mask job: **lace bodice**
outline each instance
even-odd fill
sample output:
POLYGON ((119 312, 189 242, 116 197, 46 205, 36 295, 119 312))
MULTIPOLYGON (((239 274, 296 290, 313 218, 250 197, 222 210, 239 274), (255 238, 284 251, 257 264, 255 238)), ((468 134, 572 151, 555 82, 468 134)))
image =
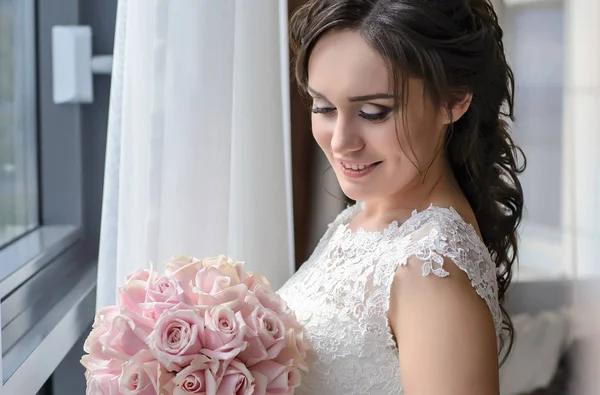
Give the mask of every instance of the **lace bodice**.
POLYGON ((406 264, 408 258, 414 256, 421 259, 423 275, 448 276, 443 267, 444 256, 449 258, 468 275, 476 292, 485 300, 492 313, 498 337, 502 326, 502 317, 497 298, 498 290, 495 267, 485 246, 472 226, 466 223, 455 210, 432 206, 422 212, 416 212, 403 224, 393 223, 381 232, 351 231, 347 225, 355 214, 364 207, 359 203, 343 211, 329 227, 311 257, 284 285, 278 292, 295 312, 299 320, 305 327, 307 340, 311 349, 309 356, 309 372, 304 375, 302 383, 296 393, 300 395, 315 395, 402 394, 402 385, 399 373, 398 351, 387 320, 391 284, 398 265, 406 264))

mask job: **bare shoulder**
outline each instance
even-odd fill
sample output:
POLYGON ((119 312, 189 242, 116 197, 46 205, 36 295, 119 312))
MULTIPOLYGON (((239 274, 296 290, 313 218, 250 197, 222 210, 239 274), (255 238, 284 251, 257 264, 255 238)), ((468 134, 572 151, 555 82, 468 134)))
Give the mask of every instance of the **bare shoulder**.
POLYGON ((458 267, 449 259, 444 260, 444 268, 449 274, 443 278, 432 274, 423 277, 422 270, 423 262, 415 257, 410 257, 405 265, 400 265, 395 273, 390 294, 390 308, 388 314, 390 324, 398 345, 402 379, 408 394, 445 394, 482 395, 498 393, 498 363, 496 335, 493 317, 487 304, 474 290, 466 273, 458 267), (423 380, 424 377, 431 377, 431 368, 440 370, 436 375, 439 380, 423 380))

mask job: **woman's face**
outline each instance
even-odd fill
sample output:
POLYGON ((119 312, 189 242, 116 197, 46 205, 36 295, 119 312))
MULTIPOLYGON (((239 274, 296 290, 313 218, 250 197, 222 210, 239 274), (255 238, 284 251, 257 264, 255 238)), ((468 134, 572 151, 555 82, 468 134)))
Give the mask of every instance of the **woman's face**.
POLYGON ((439 153, 443 135, 448 118, 444 111, 436 108, 424 95, 423 83, 417 79, 409 79, 408 85, 409 93, 404 115, 394 109, 393 91, 389 84, 389 77, 386 65, 382 57, 366 43, 358 33, 351 31, 334 31, 323 36, 315 46, 309 60, 308 71, 309 92, 313 98, 312 111, 312 128, 315 139, 331 163, 342 189, 347 196, 355 200, 365 201, 396 196, 407 192, 421 184, 422 171, 426 170, 439 153))

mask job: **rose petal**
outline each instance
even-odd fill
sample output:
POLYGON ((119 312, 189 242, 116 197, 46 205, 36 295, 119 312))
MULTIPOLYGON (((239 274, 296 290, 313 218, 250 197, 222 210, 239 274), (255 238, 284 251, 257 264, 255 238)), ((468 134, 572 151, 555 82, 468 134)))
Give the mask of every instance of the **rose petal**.
POLYGON ((172 277, 176 273, 182 269, 191 265, 198 264, 202 265, 202 261, 196 258, 185 255, 178 256, 172 257, 170 261, 166 263, 165 268, 165 274, 172 277))
POLYGON ((92 373, 98 372, 111 373, 118 375, 120 374, 124 361, 116 358, 108 359, 97 358, 97 357, 90 355, 85 355, 81 358, 80 362, 86 369, 88 371, 92 373))
POLYGON ((139 314, 143 313, 140 307, 140 304, 145 302, 146 298, 146 288, 147 282, 139 281, 131 281, 118 289, 117 300, 117 306, 139 314))
POLYGON ((147 349, 147 345, 142 339, 145 335, 136 333, 137 329, 133 320, 125 315, 119 315, 114 318, 111 326, 108 332, 99 337, 98 341, 101 346, 103 352, 123 360, 127 360, 140 351, 147 349))
POLYGON ((126 278, 125 284, 127 284, 138 281, 145 283, 154 281, 158 275, 156 271, 152 269, 146 269, 140 270, 129 275, 126 278))
POLYGON ((118 380, 120 375, 116 374, 107 374, 101 373, 99 374, 91 374, 87 376, 86 383, 86 395, 116 395, 120 394, 118 380))
POLYGON ((172 391, 172 395, 203 394, 215 394, 223 373, 219 361, 211 359, 203 355, 199 355, 192 360, 189 366, 180 371, 173 380, 174 387, 172 391))
POLYGON ((237 356, 242 351, 249 345, 245 339, 247 331, 247 327, 241 312, 236 312, 224 305, 218 305, 205 312, 205 333, 203 353, 219 360, 230 360, 237 356))
POLYGON ((157 322, 154 330, 149 338, 149 346, 155 357, 170 371, 179 371, 190 363, 196 355, 198 355, 203 347, 202 340, 204 336, 204 321, 199 312, 191 306, 183 304, 179 304, 163 313, 157 322))
POLYGON ((241 283, 212 294, 202 292, 195 287, 194 291, 197 295, 197 305, 203 310, 209 309, 216 305, 224 304, 232 302, 238 302, 244 299, 247 292, 247 288, 245 284, 241 283))
POLYGON ((248 345, 247 348, 238 355, 237 358, 244 362, 248 367, 252 366, 261 361, 265 360, 268 356, 267 350, 264 345, 258 337, 247 338, 248 345))
POLYGON ((263 285, 257 285, 253 291, 259 301, 264 307, 269 309, 275 312, 276 314, 281 315, 289 311, 285 302, 278 294, 272 292, 263 285))
POLYGON ((300 376, 297 369, 286 366, 270 360, 266 360, 259 363, 251 368, 249 369, 254 377, 261 377, 259 384, 262 388, 264 386, 264 393, 273 394, 285 394, 293 392, 293 389, 299 385, 300 380, 300 376))
POLYGON ((204 267, 201 261, 195 259, 183 267, 176 267, 175 265, 169 269, 166 270, 166 274, 172 276, 179 284, 185 294, 189 296, 192 295, 192 290, 194 286, 197 273, 204 267))
POLYGON ((165 383, 170 377, 161 365, 156 360, 152 360, 145 362, 138 362, 139 359, 145 359, 145 357, 133 358, 123 365, 123 370, 119 379, 119 390, 124 394, 149 395, 155 395, 159 393, 165 383))
POLYGON ((230 362, 225 371, 220 385, 217 391, 217 395, 229 395, 233 394, 238 395, 249 395, 254 392, 255 384, 254 378, 250 372, 242 362, 236 359, 235 359, 230 362))
POLYGON ((244 282, 248 287, 250 290, 254 291, 255 288, 261 286, 263 287, 270 292, 272 292, 272 288, 267 278, 255 273, 248 273, 248 274, 244 282))
POLYGON ((212 267, 207 267, 197 272, 195 279, 195 283, 194 292, 201 294, 210 294, 214 287, 214 285, 220 277, 223 277, 223 275, 217 268, 210 266, 212 267))

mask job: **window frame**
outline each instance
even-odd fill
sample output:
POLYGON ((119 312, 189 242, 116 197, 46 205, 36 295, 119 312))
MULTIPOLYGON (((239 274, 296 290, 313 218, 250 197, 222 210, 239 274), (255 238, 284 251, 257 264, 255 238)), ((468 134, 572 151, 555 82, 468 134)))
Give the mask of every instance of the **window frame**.
POLYGON ((56 105, 53 100, 51 28, 57 25, 77 25, 79 21, 79 0, 30 0, 34 14, 35 60, 37 104, 37 140, 39 215, 39 227, 0 248, 0 320, 2 324, 2 340, 11 340, 5 344, 0 340, 0 370, 2 377, 0 388, 8 393, 36 393, 45 383, 72 347, 88 329, 94 315, 97 263, 94 254, 97 249, 97 241, 89 239, 85 225, 82 134, 80 105, 56 105))
POLYGON ((12 51, 13 55, 12 81, 13 98, 10 110, 15 115, 12 120, 13 148, 18 148, 14 158, 16 166, 25 178, 21 180, 25 190, 33 186, 36 193, 34 197, 27 195, 23 196, 26 208, 26 223, 16 225, 23 228, 11 235, 6 239, 0 239, 0 249, 33 230, 39 227, 39 193, 37 171, 37 114, 35 107, 37 97, 36 80, 36 64, 35 31, 30 30, 27 25, 35 22, 34 0, 13 1, 7 7, 12 11, 13 21, 12 28, 15 42, 23 43, 23 45, 13 45, 12 51), (34 154, 19 152, 19 146, 27 150, 32 149, 34 154), (32 207, 34 212, 29 212, 32 207))

